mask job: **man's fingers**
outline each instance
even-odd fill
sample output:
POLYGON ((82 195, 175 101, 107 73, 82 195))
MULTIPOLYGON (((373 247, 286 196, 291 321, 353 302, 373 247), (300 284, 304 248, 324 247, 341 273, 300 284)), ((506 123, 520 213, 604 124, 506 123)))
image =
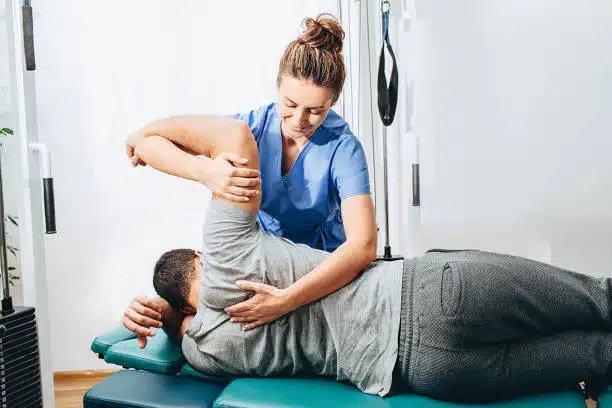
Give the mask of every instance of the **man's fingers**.
POLYGON ((259 178, 261 173, 257 170, 245 168, 234 168, 231 174, 232 177, 254 178, 259 178))
POLYGON ((138 336, 138 345, 140 349, 144 349, 145 348, 147 343, 147 339, 146 336, 138 336))
POLYGON ((138 313, 131 308, 128 308, 124 313, 127 318, 133 322, 143 327, 162 327, 162 323, 160 320, 151 318, 138 313))
POLYGON ((145 303, 133 302, 130 309, 134 309, 138 313, 142 315, 159 321, 162 317, 158 310, 152 307, 151 303, 145 303))
POLYGON ((134 300, 128 309, 132 309, 141 315, 149 317, 156 320, 161 320, 162 317, 159 308, 150 302, 148 301, 143 302, 135 301, 134 300))
POLYGON ((140 296, 134 299, 138 301, 138 302, 160 313, 161 313, 161 306, 157 303, 155 298, 151 299, 148 298, 143 296, 140 296))
POLYGON ((129 330, 136 334, 140 336, 152 336, 155 334, 151 329, 139 325, 126 316, 123 317, 122 321, 123 325, 129 330))
POLYGON ((138 304, 142 305, 159 313, 161 313, 161 307, 155 301, 155 299, 150 299, 144 296, 138 296, 133 299, 132 304, 138 304))

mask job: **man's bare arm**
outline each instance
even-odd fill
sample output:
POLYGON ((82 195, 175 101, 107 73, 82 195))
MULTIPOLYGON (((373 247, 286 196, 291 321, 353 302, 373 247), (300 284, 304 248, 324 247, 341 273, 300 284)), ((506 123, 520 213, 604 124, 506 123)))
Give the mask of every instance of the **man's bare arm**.
POLYGON ((247 124, 231 117, 203 116, 177 116, 153 121, 134 132, 128 139, 128 144, 134 147, 147 137, 156 136, 162 137, 180 146, 186 151, 193 154, 203 155, 209 157, 211 151, 225 140, 233 138, 236 133, 240 133, 247 124))
POLYGON ((138 336, 138 344, 141 349, 145 348, 147 343, 147 338, 156 335, 152 328, 162 328, 170 338, 178 340, 182 337, 180 330, 184 315, 172 308, 169 303, 160 297, 152 298, 136 297, 132 301, 124 313, 122 321, 123 325, 138 336))
POLYGON ((250 130, 244 122, 230 118, 198 116, 189 117, 185 116, 154 121, 133 133, 126 141, 126 152, 133 166, 149 164, 159 170, 175 176, 203 183, 214 193, 232 201, 245 202, 259 193, 256 187, 260 184, 259 171, 240 167, 246 159, 235 154, 221 151, 216 155, 211 154, 215 149, 242 137, 246 130, 250 130), (201 160, 195 156, 215 157, 217 160, 201 160), (155 139, 165 139, 165 144, 155 139))
MULTIPOLYGON (((157 136, 150 136, 139 142, 135 148, 135 153, 150 166, 165 173, 184 177, 185 173, 189 174, 188 178, 197 179, 199 169, 204 169, 204 164, 197 164, 203 161, 176 148, 170 140, 157 136), (165 151, 164 155, 157 154, 161 150, 165 151), (194 173, 190 173, 188 169, 192 169, 194 173)), ((206 155, 213 159, 222 153, 231 153, 245 158, 249 161, 238 168, 259 172, 259 160, 257 146, 249 127, 243 124, 233 132, 225 137, 215 139, 215 143, 206 146, 206 155)), ((261 186, 257 185, 252 188, 260 193, 252 198, 247 202, 235 202, 213 192, 213 199, 222 201, 250 212, 258 212, 261 200, 261 186)))
MULTIPOLYGON (((176 341, 181 341, 183 333, 181 330, 181 328, 185 315, 171 307, 168 303, 164 301, 166 305, 161 309, 162 323, 163 324, 162 328, 168 337, 176 341)), ((160 298, 162 301, 164 300, 160 298)))

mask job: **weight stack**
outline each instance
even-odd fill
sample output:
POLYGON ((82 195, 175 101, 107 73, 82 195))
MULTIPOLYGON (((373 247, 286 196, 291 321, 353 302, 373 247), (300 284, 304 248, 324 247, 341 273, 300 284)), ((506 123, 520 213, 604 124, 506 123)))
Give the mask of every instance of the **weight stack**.
POLYGON ((42 408, 42 391, 40 369, 38 335, 34 307, 15 307, 15 311, 11 314, 0 316, 0 408, 42 408))

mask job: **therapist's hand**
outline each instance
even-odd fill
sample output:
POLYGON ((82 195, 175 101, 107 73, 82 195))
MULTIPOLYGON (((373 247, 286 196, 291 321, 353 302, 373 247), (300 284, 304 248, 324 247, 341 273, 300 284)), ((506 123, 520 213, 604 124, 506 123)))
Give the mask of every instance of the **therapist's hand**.
POLYGON ((259 171, 243 167, 248 163, 247 159, 232 153, 221 153, 215 159, 210 162, 208 171, 206 177, 202 182, 214 193, 226 199, 237 202, 248 202, 250 198, 259 194, 259 186, 261 182, 259 171))
POLYGON ((247 300, 224 309, 227 314, 231 317, 231 322, 249 323, 243 326, 243 330, 248 330, 269 323, 294 310, 291 304, 287 290, 264 284, 247 281, 237 281, 236 285, 243 290, 255 292, 254 296, 247 300))

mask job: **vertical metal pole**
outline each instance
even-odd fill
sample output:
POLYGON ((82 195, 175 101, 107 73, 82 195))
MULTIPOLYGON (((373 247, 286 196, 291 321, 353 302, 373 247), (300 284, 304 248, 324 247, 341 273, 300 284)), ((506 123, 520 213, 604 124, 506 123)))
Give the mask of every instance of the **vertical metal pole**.
POLYGON ((391 258, 391 250, 389 240, 389 205, 388 192, 387 159, 387 127, 383 125, 383 175, 384 193, 385 215, 385 239, 384 258, 386 259, 391 258))
MULTIPOLYGON (((4 208, 3 193, 2 170, 2 166, 1 151, 0 153, 0 271, 2 274, 3 298, 7 299, 10 297, 9 292, 9 276, 7 256, 6 239, 5 219, 4 208)), ((1 143, 0 148, 1 150, 1 143)))

